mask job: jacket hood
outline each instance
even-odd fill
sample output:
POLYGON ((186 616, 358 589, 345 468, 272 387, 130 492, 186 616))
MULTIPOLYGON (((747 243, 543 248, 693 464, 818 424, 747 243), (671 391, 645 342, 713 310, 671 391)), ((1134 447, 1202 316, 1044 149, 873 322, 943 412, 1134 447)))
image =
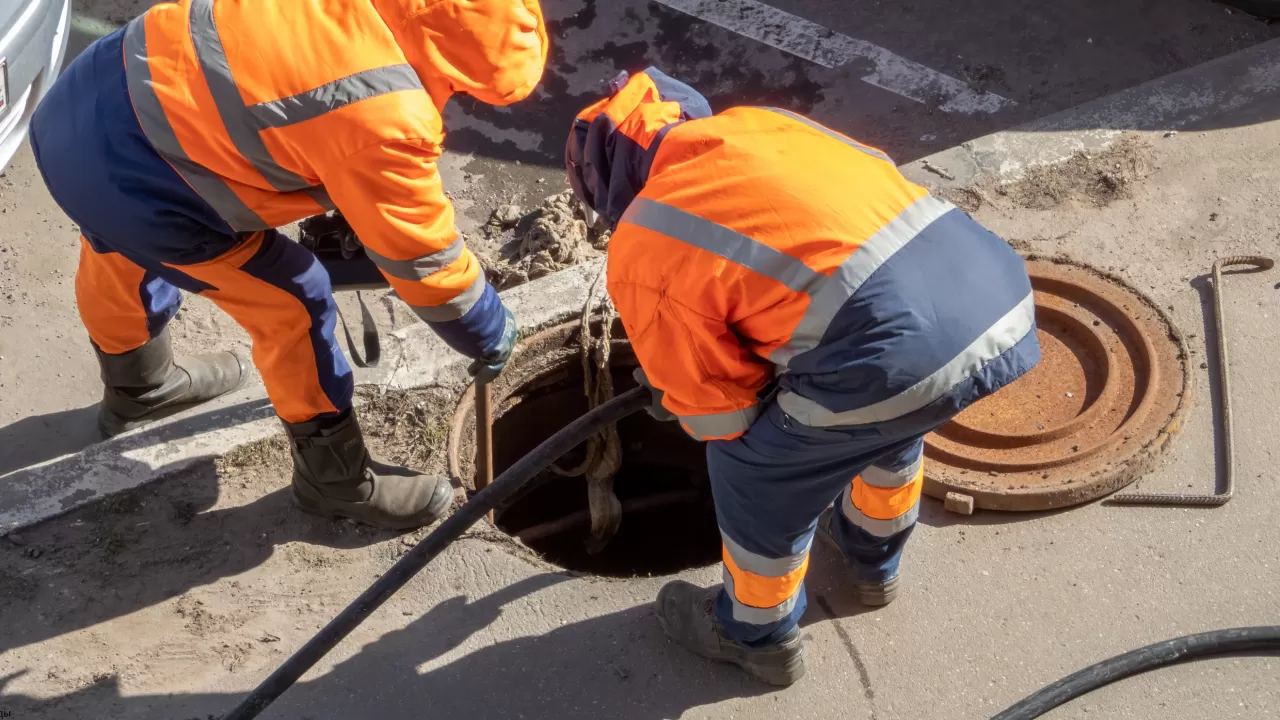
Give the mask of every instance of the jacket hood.
POLYGON ((545 65, 548 47, 544 21, 538 0, 373 0, 375 7, 391 29, 402 51, 419 76, 438 109, 442 109, 452 93, 464 93, 491 105, 506 105, 526 98, 539 82, 545 65))
POLYGON ((651 67, 633 77, 623 73, 610 84, 613 95, 588 107, 576 116, 567 141, 565 161, 570 183, 578 199, 614 226, 645 184, 655 155, 666 133, 672 128, 688 120, 710 117, 712 113, 708 101, 690 86, 671 78, 655 68, 651 67))

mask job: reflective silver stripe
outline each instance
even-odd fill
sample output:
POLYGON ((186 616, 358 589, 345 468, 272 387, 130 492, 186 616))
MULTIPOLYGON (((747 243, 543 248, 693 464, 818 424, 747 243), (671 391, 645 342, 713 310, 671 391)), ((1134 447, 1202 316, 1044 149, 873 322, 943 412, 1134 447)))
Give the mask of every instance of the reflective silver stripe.
POLYGON ((951 203, 926 195, 908 207, 869 238, 811 293, 810 303, 788 342, 773 351, 769 359, 776 364, 786 366, 793 357, 817 347, 836 314, 877 269, 913 238, 939 218, 954 208, 951 203))
POLYGON ((661 233, 724 258, 780 282, 793 291, 807 293, 818 286, 825 278, 799 260, 729 228, 660 202, 645 198, 636 198, 621 217, 622 221, 661 233))
POLYGON ((1034 329, 1035 317, 1034 294, 1030 292, 1026 297, 962 351, 939 369, 913 386, 885 400, 860 408, 834 413, 810 399, 788 392, 779 393, 777 400, 780 408, 800 422, 811 427, 862 425, 890 420, 906 415, 927 405, 942 396, 956 385, 975 374, 991 361, 1010 349, 1034 329))
POLYGON ((279 165, 267 149, 256 127, 245 121, 248 117, 243 98, 232 74, 213 16, 213 0, 192 0, 189 12, 189 27, 197 58, 219 115, 234 146, 275 189, 281 192, 299 191, 311 187, 312 183, 279 165))
POLYGON ((365 245, 365 252, 376 265, 385 273, 396 278, 411 281, 421 281, 449 265, 461 257, 465 248, 460 234, 453 243, 441 250, 409 260, 395 260, 381 256, 365 245))
POLYGON ((723 572, 723 580, 726 591, 731 601, 733 619, 746 623, 760 625, 778 621, 788 616, 794 608, 798 600, 799 592, 795 592, 787 599, 778 605, 770 608, 756 608, 742 603, 737 599, 733 577, 726 568, 723 572))
POLYGON ((679 420, 686 431, 698 440, 711 440, 745 432, 752 424, 758 416, 760 411, 758 404, 747 408, 723 413, 691 416, 679 416, 679 420))
POLYGON ((144 133, 151 145, 234 230, 243 231, 269 229, 269 225, 242 201, 228 185, 214 173, 190 160, 177 138, 153 89, 146 44, 144 14, 129 23, 125 31, 125 59, 127 83, 131 100, 144 133))
POLYGON ((410 305, 414 312, 423 320, 429 322, 445 322, 459 319, 476 304, 484 293, 486 281, 482 271, 474 283, 456 297, 440 306, 418 306, 410 305))
POLYGON ((353 103, 381 95, 404 90, 424 90, 419 77, 409 64, 401 64, 362 71, 293 96, 249 106, 247 110, 261 129, 282 127, 306 121, 353 103))
POLYGON ((332 211, 337 207, 330 197, 325 187, 321 186, 311 186, 301 191, 310 197, 319 205, 326 210, 332 211))
POLYGON ((875 487, 890 489, 899 488, 910 484, 916 477, 923 465, 923 455, 910 465, 900 470, 889 470, 873 466, 869 467, 859 475, 864 484, 875 487))
POLYGON ((850 138, 823 126, 805 117, 787 110, 773 107, 762 107, 761 109, 784 115, 819 131, 864 153, 893 164, 893 160, 879 150, 864 145, 850 138))
POLYGON ((876 537, 888 537, 907 528, 917 521, 919 513, 919 500, 905 513, 893 519, 885 520, 870 517, 861 512, 853 503, 850 492, 844 492, 841 506, 842 512, 851 523, 876 537))
POLYGON ((802 566, 809 552, 812 541, 812 534, 802 551, 798 554, 776 559, 765 557, 745 549, 721 530, 722 541, 727 552, 739 569, 764 577, 782 577, 794 571, 802 566))

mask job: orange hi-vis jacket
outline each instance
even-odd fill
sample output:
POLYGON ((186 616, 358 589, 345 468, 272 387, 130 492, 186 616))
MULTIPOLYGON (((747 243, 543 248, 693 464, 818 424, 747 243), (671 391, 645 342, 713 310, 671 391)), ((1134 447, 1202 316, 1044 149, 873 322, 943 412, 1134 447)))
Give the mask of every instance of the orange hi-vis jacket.
POLYGON ((125 63, 130 97, 142 128, 151 144, 237 233, 276 227, 335 207, 341 210, 397 293, 429 322, 460 318, 481 297, 486 285, 477 259, 463 246, 436 165, 444 135, 440 110, 454 91, 494 104, 507 104, 527 97, 541 77, 548 48, 538 0, 183 0, 154 7, 128 25, 125 38, 125 63))
POLYGON ((652 69, 633 77, 613 96, 578 115, 565 157, 578 196, 617 224, 608 251, 608 289, 647 377, 691 435, 708 441, 742 436, 760 412, 762 390, 775 388, 778 406, 795 421, 811 427, 869 426, 897 421, 927 408, 969 402, 1019 377, 1039 361, 1031 286, 1022 259, 1005 243, 960 210, 905 179, 886 155, 784 109, 739 107, 712 116, 696 91, 652 69))

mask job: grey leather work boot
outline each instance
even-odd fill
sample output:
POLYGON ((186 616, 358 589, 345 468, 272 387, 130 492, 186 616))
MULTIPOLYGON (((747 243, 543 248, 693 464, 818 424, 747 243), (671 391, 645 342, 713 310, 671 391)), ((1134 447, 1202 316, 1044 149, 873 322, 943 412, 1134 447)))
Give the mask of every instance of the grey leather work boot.
POLYGON ((661 587, 655 605, 655 613, 668 636, 694 653, 710 659, 735 664, 754 677, 770 685, 789 686, 803 677, 805 670, 802 638, 798 628, 793 628, 779 643, 761 647, 749 647, 724 637, 714 612, 714 604, 720 587, 705 589, 677 579, 661 587))
MULTIPOLYGON (((897 598, 899 587, 899 574, 882 581, 864 581, 858 578, 855 571, 854 586, 861 604, 870 607, 887 605, 897 598)), ((829 508, 821 514, 818 524, 817 533, 822 541, 842 556, 847 564, 851 564, 836 540, 831 530, 831 524, 834 513, 834 508, 829 508)))
POLYGON ((111 437, 215 398, 239 387, 248 375, 249 367, 245 359, 231 351, 174 359, 167 329, 137 349, 118 355, 107 354, 94 346, 105 388, 98 419, 99 429, 105 437, 111 437))
POLYGON ((303 511, 329 518, 346 517, 381 529, 402 530, 429 525, 448 511, 453 500, 453 489, 448 479, 373 460, 368 452, 353 409, 337 419, 284 424, 290 437, 294 469, 292 488, 295 502, 303 511))

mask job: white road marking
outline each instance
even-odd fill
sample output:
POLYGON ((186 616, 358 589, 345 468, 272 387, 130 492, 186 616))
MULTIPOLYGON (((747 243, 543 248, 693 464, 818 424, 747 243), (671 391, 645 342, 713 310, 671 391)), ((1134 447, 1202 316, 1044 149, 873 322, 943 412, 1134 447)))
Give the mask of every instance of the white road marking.
POLYGON ((995 94, 978 91, 959 80, 897 55, 882 47, 835 32, 822 26, 755 0, 655 0, 661 4, 828 68, 837 68, 858 59, 871 60, 875 70, 862 77, 863 81, 914 101, 935 104, 943 111, 964 114, 993 113, 1014 102, 995 94))

